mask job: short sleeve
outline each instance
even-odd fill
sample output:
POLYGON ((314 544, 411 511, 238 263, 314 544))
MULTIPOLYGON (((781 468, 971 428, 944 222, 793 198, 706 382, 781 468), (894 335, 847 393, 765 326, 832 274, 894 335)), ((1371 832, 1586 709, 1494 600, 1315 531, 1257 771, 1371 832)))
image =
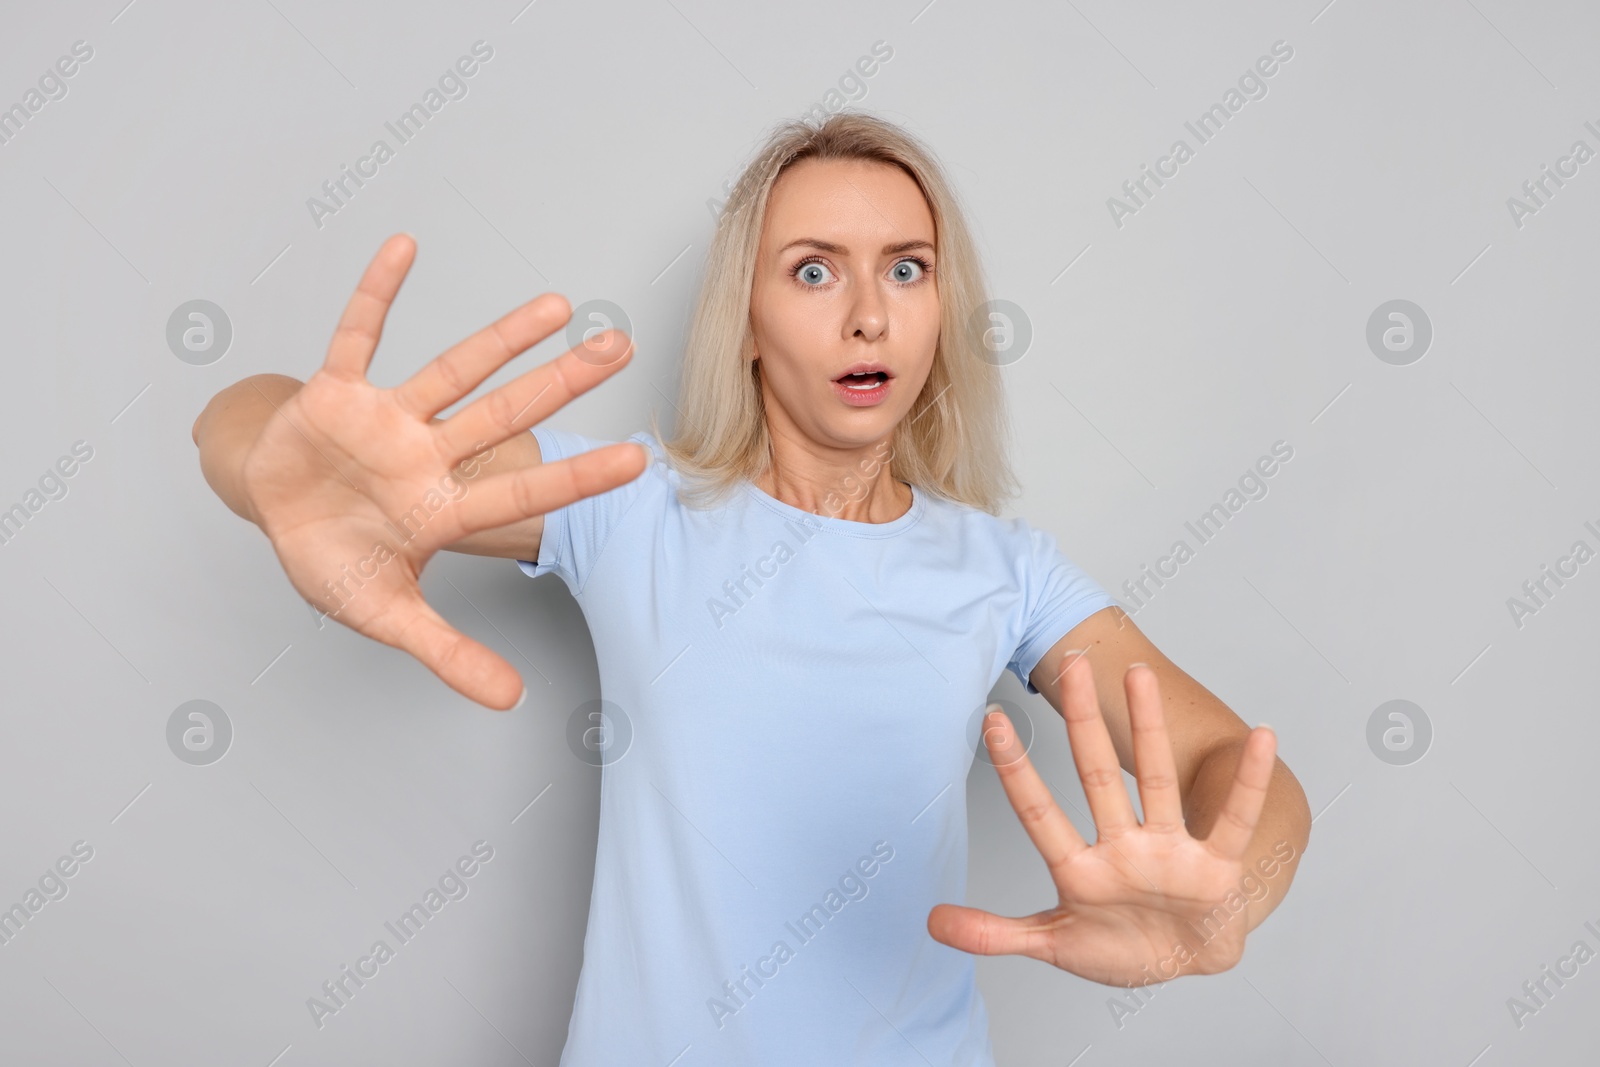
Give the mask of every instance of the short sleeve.
POLYGON ((1117 601, 1081 569, 1060 552, 1054 537, 1045 530, 1025 526, 1027 537, 1026 562, 1023 571, 1024 594, 1021 639, 1012 659, 1007 665, 1016 675, 1028 693, 1039 694, 1029 677, 1033 669, 1055 643, 1086 618, 1103 608, 1116 605, 1117 601))
MULTIPOLYGON (((638 496, 642 483, 649 474, 648 468, 640 477, 606 492, 581 499, 546 514, 536 561, 517 560, 518 567, 531 578, 554 572, 562 578, 574 595, 581 593, 595 564, 602 554, 611 534, 638 496)), ((593 438, 540 425, 530 428, 539 445, 542 463, 556 462, 617 442, 593 438)), ((653 438, 643 432, 628 438, 660 455, 653 438)))

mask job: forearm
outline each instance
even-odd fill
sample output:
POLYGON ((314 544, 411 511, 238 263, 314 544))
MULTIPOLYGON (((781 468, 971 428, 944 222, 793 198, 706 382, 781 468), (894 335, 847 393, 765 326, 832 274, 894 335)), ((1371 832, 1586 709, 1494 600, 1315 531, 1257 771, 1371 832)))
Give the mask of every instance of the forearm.
POLYGON ((199 449, 202 473, 207 482, 227 506, 237 514, 253 522, 257 521, 244 490, 242 472, 244 460, 268 420, 276 414, 277 408, 304 384, 298 380, 284 375, 262 374, 243 379, 218 392, 207 404, 195 421, 191 435, 199 449))
MULTIPOLYGON (((1247 902, 1244 917, 1247 933, 1260 924, 1285 896, 1308 842, 1311 823, 1310 810, 1300 784, 1281 759, 1276 759, 1263 808, 1243 863, 1246 871, 1239 893, 1247 902)), ((1196 838, 1207 838, 1231 787, 1246 742, 1242 739, 1217 745, 1201 763, 1182 802, 1188 831, 1196 838)))

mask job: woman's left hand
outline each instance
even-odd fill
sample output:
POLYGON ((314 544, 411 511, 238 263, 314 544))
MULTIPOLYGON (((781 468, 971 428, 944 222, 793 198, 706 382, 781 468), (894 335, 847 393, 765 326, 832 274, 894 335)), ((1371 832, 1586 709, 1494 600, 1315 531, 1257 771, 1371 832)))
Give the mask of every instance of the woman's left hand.
POLYGON ((1201 841, 1188 833, 1155 674, 1148 666, 1136 665, 1125 676, 1143 824, 1137 820, 1096 695, 1090 664, 1080 655, 1065 671, 1062 685, 1069 742, 1098 834, 1091 847, 1052 799, 1050 789, 1031 764, 1006 716, 996 708, 985 718, 985 740, 1011 805, 1046 863, 1060 898, 1056 907, 1017 919, 953 904, 938 904, 928 915, 928 931, 937 941, 981 955, 1024 954, 1102 984, 1122 986, 1227 970, 1240 960, 1248 927, 1248 905, 1242 906, 1246 851, 1262 810, 1275 761, 1276 738, 1268 727, 1256 727, 1246 744, 1234 782, 1208 836, 1201 841))

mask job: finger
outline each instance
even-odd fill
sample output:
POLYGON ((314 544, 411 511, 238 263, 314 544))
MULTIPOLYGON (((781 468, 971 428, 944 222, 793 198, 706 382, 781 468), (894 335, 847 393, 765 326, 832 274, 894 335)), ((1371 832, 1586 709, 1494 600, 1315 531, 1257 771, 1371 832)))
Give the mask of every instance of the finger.
POLYGON ((571 317, 570 303, 559 294, 547 293, 527 302, 439 355, 395 388, 394 395, 404 408, 422 419, 427 419, 468 394, 508 361, 556 331, 571 317))
POLYGON ((523 681, 514 667, 496 652, 455 629, 418 594, 396 602, 366 630, 378 640, 408 652, 454 690, 474 701, 496 710, 508 710, 516 706, 524 689, 523 681))
POLYGON ((1244 857, 1262 812, 1275 764, 1276 746, 1275 732, 1269 727, 1262 725, 1252 731, 1247 740, 1228 794, 1206 841, 1213 852, 1226 859, 1240 860, 1244 857))
POLYGON ((480 397, 449 418, 433 426, 450 461, 455 463, 482 448, 485 442, 494 445, 535 424, 616 372, 631 359, 633 343, 618 331, 610 331, 613 357, 604 364, 590 362, 584 354, 590 349, 582 344, 480 397))
POLYGON ((1012 918, 965 906, 939 903, 930 911, 927 921, 928 933, 937 941, 965 952, 982 955, 1020 954, 1043 960, 1050 959, 1049 929, 1028 919, 1012 918))
POLYGON ((994 710, 984 717, 984 737, 1006 795, 1028 835, 1046 863, 1054 881, 1060 884, 1065 866, 1073 857, 1088 847, 1087 843, 1054 800, 1047 785, 1029 760, 1008 717, 992 704, 994 710))
POLYGON ((1102 838, 1119 835, 1137 827, 1131 799, 1123 783, 1120 765, 1097 696, 1091 666, 1086 655, 1069 650, 1065 655, 1061 687, 1063 710, 1070 746, 1098 834, 1102 838))
POLYGON ((1166 727, 1156 674, 1148 665, 1140 663, 1132 665, 1125 675, 1124 684, 1130 715, 1136 778, 1141 800, 1144 828, 1154 831, 1175 832, 1185 828, 1174 754, 1166 727))
POLYGON ((457 517, 463 534, 510 524, 519 520, 557 510, 577 500, 602 493, 633 480, 642 473, 652 458, 639 444, 623 442, 585 452, 571 458, 494 475, 471 487, 455 504, 457 517))
POLYGON ((380 338, 387 312, 413 262, 416 249, 415 240, 409 234, 397 234, 386 240, 372 259, 344 310, 329 347, 322 369, 341 378, 364 377, 380 338))

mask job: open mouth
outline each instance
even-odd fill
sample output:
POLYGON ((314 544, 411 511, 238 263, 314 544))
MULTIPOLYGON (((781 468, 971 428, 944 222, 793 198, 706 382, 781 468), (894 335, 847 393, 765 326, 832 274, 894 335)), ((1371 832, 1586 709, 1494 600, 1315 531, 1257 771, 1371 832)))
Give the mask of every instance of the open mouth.
POLYGON ((850 389, 866 392, 876 388, 889 379, 889 375, 881 371, 864 373, 848 374, 835 380, 850 389))
POLYGON ((863 361, 853 365, 853 370, 832 379, 836 395, 847 405, 858 408, 875 406, 883 402, 890 392, 893 376, 882 363, 874 361, 863 361))

